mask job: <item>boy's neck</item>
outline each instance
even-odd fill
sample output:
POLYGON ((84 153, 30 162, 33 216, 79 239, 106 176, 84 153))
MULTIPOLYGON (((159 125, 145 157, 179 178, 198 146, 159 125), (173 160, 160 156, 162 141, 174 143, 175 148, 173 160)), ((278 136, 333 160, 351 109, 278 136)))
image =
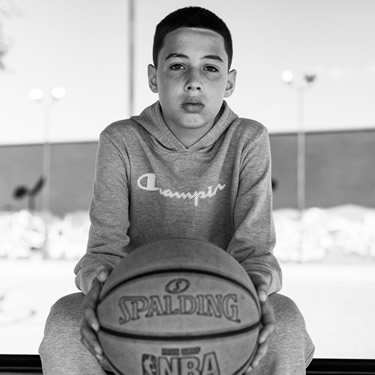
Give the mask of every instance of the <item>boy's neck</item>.
POLYGON ((213 120, 211 124, 207 124, 205 127, 199 128, 183 129, 179 127, 174 127, 173 124, 168 124, 163 115, 162 110, 161 113, 165 123, 169 129, 173 134, 187 149, 197 142, 207 134, 212 128, 214 126, 224 110, 224 106, 222 106, 220 110, 213 120))
POLYGON ((191 129, 184 131, 179 131, 175 129, 176 130, 172 129, 167 123, 167 125, 170 130, 179 141, 187 148, 191 147, 194 144, 200 140, 203 136, 209 132, 213 125, 213 124, 208 128, 203 130, 202 132, 202 129, 191 129))

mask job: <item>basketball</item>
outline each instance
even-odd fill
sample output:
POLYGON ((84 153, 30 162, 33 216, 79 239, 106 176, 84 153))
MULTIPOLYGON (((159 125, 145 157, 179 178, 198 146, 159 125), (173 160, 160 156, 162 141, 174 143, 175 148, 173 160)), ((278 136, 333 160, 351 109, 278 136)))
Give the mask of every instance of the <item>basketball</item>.
POLYGON ((170 239, 154 242, 140 247, 129 254, 116 266, 103 286, 97 310, 100 327, 98 336, 106 358, 118 374, 129 375, 240 375, 246 371, 257 349, 257 341, 260 328, 260 307, 255 288, 245 270, 233 257, 217 246, 203 241, 187 239, 170 239))

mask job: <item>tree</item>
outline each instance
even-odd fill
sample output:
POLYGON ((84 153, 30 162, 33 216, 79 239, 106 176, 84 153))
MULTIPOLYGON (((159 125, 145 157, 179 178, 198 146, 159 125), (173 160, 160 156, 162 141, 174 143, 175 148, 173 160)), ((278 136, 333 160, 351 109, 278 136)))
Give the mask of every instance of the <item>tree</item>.
POLYGON ((42 189, 45 183, 45 180, 42 175, 31 189, 26 186, 22 185, 16 187, 13 193, 14 198, 17 199, 22 199, 25 197, 29 198, 28 199, 28 204, 27 204, 29 212, 34 212, 35 210, 35 198, 42 189))
POLYGON ((9 49, 10 44, 6 38, 3 29, 4 31, 4 19, 8 17, 13 14, 14 14, 15 10, 14 4, 12 3, 8 0, 0 0, 0 71, 5 69, 5 66, 3 60, 9 49))

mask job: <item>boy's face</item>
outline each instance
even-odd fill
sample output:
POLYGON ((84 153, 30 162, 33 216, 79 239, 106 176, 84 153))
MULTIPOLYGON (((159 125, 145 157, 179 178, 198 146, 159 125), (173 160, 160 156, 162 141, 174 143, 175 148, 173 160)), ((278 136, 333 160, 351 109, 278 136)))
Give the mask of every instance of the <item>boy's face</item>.
POLYGON ((235 69, 228 73, 228 57, 224 45, 224 40, 221 35, 211 30, 192 28, 179 28, 166 36, 158 58, 158 69, 149 64, 149 84, 152 91, 158 93, 164 119, 172 131, 180 140, 192 138, 192 142, 197 140, 211 128, 222 105, 224 97, 229 97, 234 90, 236 73, 235 69))

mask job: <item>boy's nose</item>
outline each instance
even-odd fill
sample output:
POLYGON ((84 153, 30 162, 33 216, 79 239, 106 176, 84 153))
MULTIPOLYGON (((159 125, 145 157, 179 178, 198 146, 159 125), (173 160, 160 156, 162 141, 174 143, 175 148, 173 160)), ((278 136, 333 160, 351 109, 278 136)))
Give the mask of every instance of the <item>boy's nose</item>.
POLYGON ((200 79, 199 74, 195 73, 196 72, 191 72, 189 75, 189 76, 185 85, 186 92, 187 91, 200 91, 202 88, 202 84, 200 79))
POLYGON ((197 82, 191 82, 186 85, 186 90, 189 91, 200 91, 202 88, 201 84, 197 82))

